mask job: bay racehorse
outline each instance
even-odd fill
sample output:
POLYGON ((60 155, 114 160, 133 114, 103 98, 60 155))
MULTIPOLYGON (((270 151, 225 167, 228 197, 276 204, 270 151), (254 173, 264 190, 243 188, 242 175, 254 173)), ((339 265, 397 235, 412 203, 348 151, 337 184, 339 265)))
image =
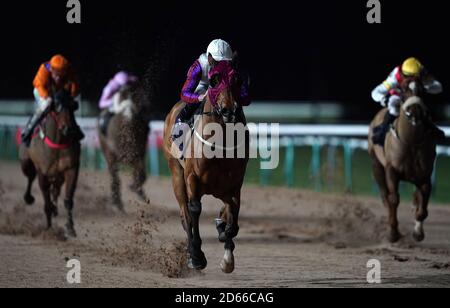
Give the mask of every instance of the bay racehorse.
POLYGON ((400 109, 400 115, 387 135, 384 148, 372 143, 373 129, 382 122, 387 110, 383 110, 378 113, 370 126, 369 141, 369 153, 372 163, 374 177, 379 187, 383 203, 388 208, 390 230, 389 241, 393 243, 398 241, 401 237, 398 226, 397 210, 400 202, 399 187, 400 181, 410 182, 416 186, 416 190, 414 194, 415 222, 413 237, 416 241, 423 241, 425 237, 423 225, 428 215, 428 205, 432 189, 432 176, 436 155, 436 141, 426 124, 429 116, 427 108, 421 96, 423 88, 419 81, 413 80, 402 85, 403 103, 400 109))
POLYGON ((76 237, 73 218, 74 196, 76 190, 80 163, 80 142, 73 137, 76 132, 76 126, 74 112, 78 108, 77 104, 64 89, 55 94, 51 108, 40 127, 39 131, 33 138, 29 148, 24 145, 20 145, 19 156, 22 170, 24 174, 28 179, 28 183, 24 198, 25 202, 30 205, 34 203, 35 200, 31 193, 32 185, 37 175, 39 184, 43 195, 48 229, 52 228, 52 217, 58 216, 57 202, 63 184, 65 184, 65 195, 64 204, 67 211, 67 222, 65 226, 65 233, 66 237, 76 237))
POLYGON ((173 150, 175 142, 172 142, 172 129, 176 120, 177 116, 184 106, 183 101, 176 104, 165 120, 164 137, 164 150, 172 176, 173 189, 180 208, 180 213, 183 227, 187 234, 189 258, 188 266, 199 271, 207 267, 207 260, 201 249, 202 241, 200 236, 199 221, 202 210, 201 198, 205 195, 211 195, 221 200, 224 205, 220 213, 220 218, 216 219, 216 226, 219 233, 219 240, 224 243, 225 253, 220 265, 223 272, 230 273, 234 271, 235 266, 234 253, 235 245, 233 240, 238 234, 239 228, 238 221, 241 203, 241 191, 248 161, 248 139, 245 118, 241 107, 237 105, 233 94, 236 86, 234 72, 231 65, 226 62, 221 62, 223 70, 215 72, 214 67, 210 73, 210 83, 209 94, 197 117, 192 130, 188 130, 184 156, 176 155, 173 150), (241 124, 241 133, 244 132, 244 137, 236 139, 225 147, 221 145, 227 138, 226 124, 241 124), (245 146, 242 156, 235 155, 229 156, 222 155, 212 156, 204 155, 204 151, 215 150, 222 153, 228 151, 234 153, 241 150, 245 146), (214 134, 208 129, 211 125, 215 127, 214 134), (216 135, 220 130, 224 135, 216 135))
POLYGON ((147 141, 149 132, 148 115, 146 100, 139 86, 134 87, 126 87, 116 94, 114 100, 117 105, 115 109, 118 110, 114 115, 108 117, 109 110, 105 110, 100 116, 99 121, 108 121, 103 125, 98 124, 98 134, 101 147, 106 160, 111 178, 112 201, 114 208, 123 211, 123 204, 121 199, 119 170, 120 164, 130 166, 133 172, 133 182, 130 189, 138 195, 140 199, 147 202, 147 198, 143 188, 146 178, 145 158, 147 141))

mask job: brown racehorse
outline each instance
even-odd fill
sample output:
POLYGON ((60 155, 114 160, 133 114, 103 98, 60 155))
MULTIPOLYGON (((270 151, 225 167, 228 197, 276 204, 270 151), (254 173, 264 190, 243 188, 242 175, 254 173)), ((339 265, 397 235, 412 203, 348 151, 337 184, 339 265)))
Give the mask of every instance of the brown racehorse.
MULTIPOLYGON (((146 178, 145 160, 147 140, 149 132, 148 117, 145 103, 139 89, 132 88, 128 88, 118 93, 118 101, 123 112, 117 114, 112 117, 107 126, 106 136, 100 129, 98 131, 100 144, 106 160, 111 177, 111 185, 113 206, 123 212, 123 206, 120 191, 119 164, 129 165, 133 171, 133 182, 130 189, 138 195, 143 200, 147 202, 147 198, 143 188, 146 178)), ((99 117, 105 116, 103 114, 99 117)))
POLYGON ((384 149, 372 143, 373 128, 382 122, 387 110, 380 111, 371 124, 369 136, 369 152, 372 162, 374 176, 379 187, 383 203, 388 208, 390 231, 389 240, 393 243, 398 241, 401 237, 398 226, 397 210, 400 202, 399 189, 400 180, 414 184, 417 189, 414 195, 415 217, 416 222, 413 234, 415 241, 423 241, 425 237, 423 224, 428 215, 428 205, 432 189, 432 176, 436 154, 436 141, 427 128, 425 124, 428 116, 428 112, 423 100, 419 97, 422 87, 418 81, 412 81, 402 86, 404 95, 404 102, 400 109, 400 115, 396 121, 393 128, 387 135, 384 149))
POLYGON ((67 211, 67 222, 65 228, 66 237, 76 237, 73 218, 74 196, 76 189, 79 172, 80 158, 80 143, 72 138, 74 134, 76 123, 75 124, 74 112, 77 108, 75 103, 68 93, 63 90, 56 94, 51 110, 44 120, 40 131, 41 139, 37 136, 34 137, 29 148, 21 144, 19 152, 21 167, 24 174, 28 179, 28 183, 26 192, 24 196, 25 202, 30 205, 34 203, 35 200, 31 193, 32 185, 37 175, 44 200, 48 229, 52 228, 52 217, 56 217, 58 213, 57 202, 62 185, 65 183, 65 197, 64 204, 67 211))
POLYGON ((241 145, 245 146, 245 155, 234 158, 206 157, 202 155, 194 156, 194 152, 198 150, 196 144, 206 147, 212 146, 208 142, 212 135, 204 132, 204 128, 213 123, 223 129, 227 123, 243 123, 242 128, 246 131, 245 118, 242 111, 235 102, 231 85, 220 91, 214 106, 209 97, 204 105, 203 111, 194 125, 194 132, 189 142, 187 153, 191 153, 186 159, 180 160, 172 154, 172 130, 177 116, 184 106, 183 102, 177 103, 166 118, 164 132, 164 150, 172 176, 173 187, 176 198, 179 204, 183 228, 187 233, 189 257, 188 266, 197 270, 201 270, 207 267, 207 260, 201 249, 202 242, 199 229, 199 220, 202 210, 201 198, 205 195, 211 195, 225 203, 220 213, 220 219, 216 219, 216 226, 219 233, 219 240, 225 244, 225 253, 220 265, 223 272, 230 273, 234 271, 234 257, 233 253, 235 246, 233 240, 239 232, 238 220, 241 202, 241 190, 248 161, 248 139, 245 135, 243 142, 235 140, 234 145, 226 148, 216 145, 224 150, 236 150, 241 145))

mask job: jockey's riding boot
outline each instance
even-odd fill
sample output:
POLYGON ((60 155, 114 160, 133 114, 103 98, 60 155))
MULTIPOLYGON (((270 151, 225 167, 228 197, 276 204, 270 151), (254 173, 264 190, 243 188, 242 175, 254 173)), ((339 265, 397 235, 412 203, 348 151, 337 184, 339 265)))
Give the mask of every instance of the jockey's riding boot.
POLYGON ((114 115, 115 114, 108 110, 107 112, 101 114, 99 121, 99 125, 101 133, 105 136, 107 136, 108 128, 110 121, 114 115))
MULTIPOLYGON (((172 139, 173 141, 179 139, 185 132, 187 128, 188 123, 192 117, 195 111, 197 110, 198 106, 197 104, 186 104, 186 105, 180 112, 175 122, 172 132, 172 139)), ((180 144, 180 149, 182 146, 182 144, 180 144)))
POLYGON ((196 110, 199 108, 200 104, 186 104, 186 105, 181 111, 177 119, 184 123, 189 124, 187 125, 191 124, 191 121, 196 110))
POLYGON ((74 134, 74 138, 78 141, 80 141, 84 139, 85 137, 85 135, 78 124, 77 123, 75 129, 74 134))
POLYGON ((386 135, 388 132, 391 126, 394 122, 396 118, 397 117, 393 115, 388 112, 386 112, 386 114, 382 123, 378 126, 373 129, 373 134, 372 141, 376 144, 382 146, 384 146, 386 135))
POLYGON ((27 147, 29 147, 31 142, 32 136, 34 132, 35 129, 42 119, 45 113, 37 110, 29 120, 26 125, 23 132, 22 131, 21 137, 22 143, 27 147))

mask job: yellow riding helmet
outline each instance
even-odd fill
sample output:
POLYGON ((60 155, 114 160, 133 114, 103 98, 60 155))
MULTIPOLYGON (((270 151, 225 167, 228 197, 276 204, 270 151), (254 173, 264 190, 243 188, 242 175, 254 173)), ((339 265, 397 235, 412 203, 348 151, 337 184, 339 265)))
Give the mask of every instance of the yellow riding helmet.
POLYGON ((418 60, 415 58, 409 58, 403 63, 402 67, 402 71, 403 75, 410 77, 414 77, 418 76, 421 72, 423 67, 419 60, 418 60))

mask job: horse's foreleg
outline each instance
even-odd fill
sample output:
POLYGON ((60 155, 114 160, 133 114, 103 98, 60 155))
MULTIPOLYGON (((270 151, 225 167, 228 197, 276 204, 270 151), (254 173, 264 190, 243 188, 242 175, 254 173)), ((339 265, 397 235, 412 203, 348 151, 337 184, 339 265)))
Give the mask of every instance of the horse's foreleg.
POLYGON ((26 191, 24 195, 24 200, 27 205, 31 205, 35 203, 35 198, 33 197, 31 192, 33 183, 35 179, 37 174, 36 169, 31 159, 28 159, 21 161, 21 165, 22 171, 27 178, 28 179, 26 191))
POLYGON ((383 204, 386 208, 389 208, 389 203, 388 201, 389 193, 386 181, 386 173, 384 167, 378 160, 375 154, 370 154, 372 162, 372 169, 374 177, 375 180, 379 188, 383 204))
POLYGON ((392 244, 393 243, 397 242, 401 237, 398 227, 398 223, 397 210, 400 202, 400 198, 398 190, 399 190, 399 179, 397 174, 392 167, 386 167, 386 181, 389 194, 388 193, 389 216, 390 231, 389 240, 392 244))
POLYGON ((416 222, 413 234, 414 239, 419 242, 423 241, 425 237, 423 226, 424 222, 428 216, 428 206, 429 200, 431 195, 432 187, 431 181, 426 182, 428 183, 417 185, 417 189, 414 196, 414 201, 416 208, 415 216, 416 222))
MULTIPOLYGON (((189 258, 192 247, 192 241, 193 237, 192 228, 192 220, 189 212, 188 205, 188 197, 186 189, 186 185, 183 170, 177 161, 171 160, 169 162, 169 167, 171 171, 172 177, 172 184, 175 196, 179 205, 180 209, 180 214, 182 226, 186 233, 188 242, 188 248, 189 258)), ((188 267, 193 268, 192 261, 189 259, 188 267)))
POLYGON ((50 229, 52 226, 52 217, 54 214, 55 210, 55 206, 56 205, 52 204, 51 197, 51 193, 50 188, 51 184, 49 180, 46 176, 42 175, 39 175, 39 182, 40 188, 42 192, 44 201, 44 210, 46 215, 47 223, 47 229, 50 229))
POLYGON ((189 264, 195 269, 199 270, 203 270, 207 265, 207 261, 205 255, 201 249, 202 243, 199 227, 199 221, 202 210, 201 197, 199 194, 198 185, 198 179, 194 175, 190 175, 187 179, 187 181, 188 207, 189 214, 191 218, 192 224, 192 239, 189 248, 190 255, 190 259, 189 264))
POLYGON ((217 227, 219 234, 219 240, 225 243, 224 247, 225 253, 220 265, 221 268, 224 273, 233 273, 235 266, 234 254, 235 246, 233 239, 238 235, 239 229, 238 221, 240 208, 240 192, 233 197, 222 200, 225 204, 221 212, 221 218, 217 222, 217 227))
POLYGON ((123 211, 123 203, 122 205, 120 186, 121 186, 119 174, 118 169, 118 163, 115 159, 111 159, 108 163, 108 166, 111 178, 111 182, 112 200, 113 206, 114 206, 121 211, 123 211))
POLYGON ((74 226, 73 216, 74 200, 74 195, 76 190, 79 172, 78 167, 65 171, 64 176, 66 187, 65 197, 64 204, 67 211, 67 222, 65 227, 66 231, 66 237, 76 237, 76 232, 74 226))

